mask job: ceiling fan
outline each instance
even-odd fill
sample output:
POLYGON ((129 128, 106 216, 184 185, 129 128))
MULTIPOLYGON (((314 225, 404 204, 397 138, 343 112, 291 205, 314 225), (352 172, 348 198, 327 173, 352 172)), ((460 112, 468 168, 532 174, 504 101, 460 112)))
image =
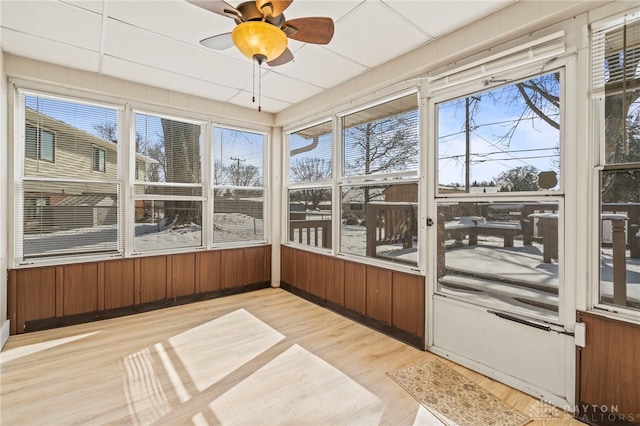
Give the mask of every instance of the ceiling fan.
POLYGON ((270 66, 276 66, 288 63, 293 59, 293 55, 287 46, 289 38, 303 42, 317 44, 328 44, 332 39, 334 32, 334 24, 332 19, 327 17, 308 17, 286 20, 283 13, 294 0, 258 0, 246 1, 235 7, 222 0, 187 0, 188 2, 214 13, 233 19, 237 23, 232 32, 218 34, 199 41, 203 46, 217 50, 224 50, 234 45, 246 56, 261 64, 265 62, 270 66))

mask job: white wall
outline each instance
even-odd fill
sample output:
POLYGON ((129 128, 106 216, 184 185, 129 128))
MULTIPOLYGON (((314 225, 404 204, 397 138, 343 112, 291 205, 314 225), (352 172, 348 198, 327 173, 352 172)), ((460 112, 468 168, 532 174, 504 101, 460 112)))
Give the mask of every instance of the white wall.
MULTIPOLYGON (((9 321, 7 318, 7 287, 8 243, 7 214, 0 214, 0 348, 4 345, 9 336, 9 321)), ((8 205, 7 189, 8 181, 8 167, 7 120, 7 88, 6 79, 4 73, 0 73, 0 124, 0 153, 0 205, 4 206, 8 205)), ((4 54, 0 50, 0 70, 4 70, 4 54)))

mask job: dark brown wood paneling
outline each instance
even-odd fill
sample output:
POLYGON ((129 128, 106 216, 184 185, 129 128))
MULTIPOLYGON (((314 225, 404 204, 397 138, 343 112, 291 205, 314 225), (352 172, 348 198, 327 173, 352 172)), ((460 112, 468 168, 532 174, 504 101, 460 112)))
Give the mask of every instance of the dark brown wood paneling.
POLYGON ((135 261, 132 259, 122 259, 103 262, 104 268, 104 309, 110 309, 134 305, 134 285, 135 281, 134 274, 134 265, 135 261))
POLYGON ((295 250, 287 246, 281 246, 281 281, 282 281, 291 285, 294 285, 295 275, 295 250))
POLYGON ((60 317, 64 315, 64 266, 59 266, 55 267, 55 274, 56 294, 55 298, 56 308, 56 317, 60 317))
POLYGON ((25 322, 42 318, 51 318, 56 316, 56 267, 43 267, 39 268, 17 270, 8 276, 15 277, 15 286, 12 282, 11 286, 15 289, 15 307, 16 333, 24 333, 25 322))
POLYGON ((98 262, 97 265, 98 268, 97 273, 97 310, 105 310, 105 283, 104 278, 105 280, 104 269, 104 262, 98 262))
POLYGON ((196 288, 196 253, 186 253, 182 254, 170 255, 171 263, 171 291, 170 293, 171 297, 177 297, 195 294, 196 288))
POLYGON ((221 288, 232 288, 242 286, 244 284, 244 249, 233 249, 221 251, 221 288))
POLYGON ((325 257, 325 268, 326 286, 325 290, 326 296, 326 300, 334 303, 340 306, 344 306, 344 260, 331 257, 325 257))
POLYGON ((579 383, 579 404, 584 405, 594 405, 598 407, 605 407, 610 411, 615 407, 619 416, 625 415, 628 420, 630 415, 635 415, 633 420, 640 425, 640 363, 639 359, 640 349, 640 326, 587 313, 579 313, 579 319, 586 324, 586 346, 581 349, 579 359, 580 364, 579 369, 580 374, 579 383))
POLYGON ((325 298, 325 260, 326 256, 309 253, 309 266, 308 270, 309 274, 309 293, 310 293, 323 299, 325 298))
POLYGON ((266 281, 265 280, 266 270, 266 247, 253 247, 244 249, 244 258, 245 266, 244 270, 245 274, 244 281, 245 284, 252 284, 266 281))
POLYGON ((220 251, 208 251, 198 253, 199 257, 198 267, 199 277, 199 292, 209 292, 218 290, 221 288, 220 277, 220 251))
POLYGON ((345 261, 344 264, 344 305, 346 308, 358 313, 365 314, 366 310, 366 266, 355 262, 345 261))
POLYGON ((390 324, 392 319, 391 311, 392 303, 392 271, 372 266, 367 266, 366 295, 366 315, 374 319, 390 324))
POLYGON ((294 279, 293 285, 299 289, 309 293, 309 252, 301 250, 295 250, 294 279))
POLYGON ((406 331, 418 336, 424 337, 425 310, 425 288, 423 276, 407 274, 399 272, 392 272, 393 291, 392 298, 392 325, 406 331))
POLYGON ((98 267, 97 263, 85 263, 81 264, 76 264, 64 265, 63 280, 63 316, 98 311, 98 267))
POLYGON ((167 277, 166 273, 167 267, 167 256, 155 256, 153 257, 145 257, 139 259, 139 275, 140 297, 140 303, 145 303, 167 299, 167 277))

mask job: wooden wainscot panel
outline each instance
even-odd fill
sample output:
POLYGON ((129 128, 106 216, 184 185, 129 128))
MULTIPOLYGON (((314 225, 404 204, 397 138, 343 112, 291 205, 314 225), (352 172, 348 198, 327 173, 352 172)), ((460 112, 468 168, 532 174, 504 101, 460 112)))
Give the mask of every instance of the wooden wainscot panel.
POLYGON ((308 278, 309 286, 309 293, 319 297, 325 300, 325 260, 326 256, 317 254, 309 253, 309 280, 308 278))
POLYGON ((295 250, 287 246, 281 245, 281 281, 294 286, 295 274, 295 250))
POLYGON ((72 264, 64 265, 63 274, 63 315, 71 315, 89 312, 94 312, 98 310, 98 263, 85 263, 83 264, 72 264))
POLYGON ((390 324, 392 319, 392 271, 372 266, 367 266, 366 295, 366 315, 374 319, 390 324))
POLYGON ((134 305, 134 287, 135 283, 134 268, 134 259, 125 259, 123 260, 115 260, 103 262, 104 284, 104 309, 110 309, 134 305))
POLYGON ((409 274, 398 272, 393 272, 392 280, 393 284, 392 307, 392 325, 422 338, 424 337, 425 312, 425 285, 423 276, 409 274))
POLYGON ((170 256, 171 262, 171 281, 170 279, 171 289, 170 297, 177 297, 195 294, 196 290, 196 253, 185 253, 183 254, 175 254, 170 256))
POLYGON ((12 270, 9 274, 9 286, 11 289, 11 298, 16 301, 9 305, 10 317, 15 324, 12 322, 11 326, 14 333, 24 333, 25 323, 32 320, 55 317, 56 313, 56 267, 42 267, 35 268, 12 270))
MULTIPOLYGON (((580 350, 579 383, 579 401, 582 406, 591 406, 604 407, 610 412, 617 411, 617 415, 640 425, 640 325, 632 324, 586 313, 579 313, 579 321, 586 323, 586 346, 580 350)), ((595 414, 596 419, 600 414, 595 414)))
POLYGON ((346 308, 358 313, 364 314, 366 311, 366 276, 367 270, 366 265, 354 262, 346 261, 344 263, 344 305, 346 308))
POLYGON ((166 256, 155 256, 153 257, 144 257, 139 259, 139 271, 136 271, 137 278, 141 281, 139 283, 140 293, 140 299, 139 303, 145 303, 167 299, 167 260, 166 256))
POLYGON ((339 306, 344 306, 344 260, 333 257, 325 257, 325 280, 326 284, 325 291, 325 296, 327 301, 337 304, 339 306))
POLYGON ((221 286, 220 269, 220 260, 221 258, 220 251, 207 251, 198 253, 199 258, 198 265, 198 269, 199 277, 198 281, 199 285, 198 292, 204 293, 214 291, 220 290, 221 286))
POLYGON ((244 258, 245 266, 244 271, 245 275, 244 280, 244 284, 249 284, 260 283, 266 281, 265 277, 266 275, 266 247, 251 247, 244 249, 244 258))
POLYGON ((221 288, 225 289, 230 288, 239 287, 245 284, 244 281, 244 271, 245 267, 244 262, 244 249, 231 249, 221 251, 221 288))
POLYGON ((302 250, 295 250, 294 281, 293 285, 299 289, 309 293, 309 252, 302 250))

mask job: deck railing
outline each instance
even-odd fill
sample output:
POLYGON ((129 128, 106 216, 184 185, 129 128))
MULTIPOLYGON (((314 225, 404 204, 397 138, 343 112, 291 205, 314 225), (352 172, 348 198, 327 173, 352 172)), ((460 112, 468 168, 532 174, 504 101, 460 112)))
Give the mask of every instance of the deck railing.
POLYGON ((331 219, 314 219, 310 220, 289 220, 289 240, 295 242, 308 245, 325 248, 331 248, 331 219))
POLYGON ((417 236, 417 223, 416 219, 417 207, 417 203, 407 202, 389 202, 375 201, 366 204, 366 255, 369 257, 377 257, 377 247, 382 245, 401 244, 403 249, 411 248, 413 243, 414 236, 417 236))

